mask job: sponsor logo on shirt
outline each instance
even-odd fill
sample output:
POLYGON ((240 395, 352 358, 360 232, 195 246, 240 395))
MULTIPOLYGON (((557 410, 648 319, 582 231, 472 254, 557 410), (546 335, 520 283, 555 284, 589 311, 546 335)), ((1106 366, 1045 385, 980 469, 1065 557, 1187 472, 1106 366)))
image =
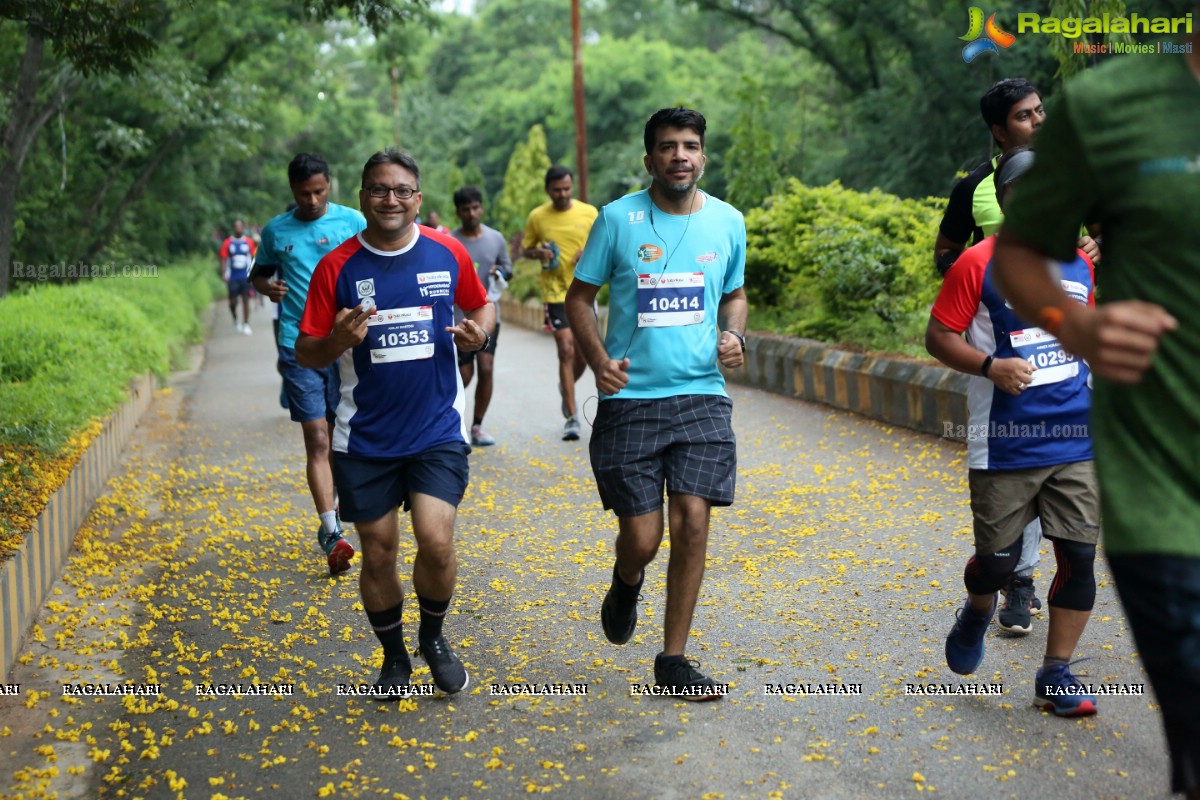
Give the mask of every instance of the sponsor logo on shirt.
POLYGON ((420 292, 422 297, 448 297, 450 292, 451 274, 447 271, 418 273, 417 280, 420 292))
POLYGON ((661 248, 653 244, 641 244, 637 251, 637 257, 640 261, 648 263, 653 262, 663 257, 663 252, 661 248))
POLYGON ((1088 295, 1088 289, 1084 284, 1076 281, 1062 280, 1061 283, 1065 292, 1078 302, 1086 304, 1088 295))
POLYGON ((705 264, 714 262, 717 260, 718 254, 714 251, 699 254, 696 258, 696 263, 705 264))

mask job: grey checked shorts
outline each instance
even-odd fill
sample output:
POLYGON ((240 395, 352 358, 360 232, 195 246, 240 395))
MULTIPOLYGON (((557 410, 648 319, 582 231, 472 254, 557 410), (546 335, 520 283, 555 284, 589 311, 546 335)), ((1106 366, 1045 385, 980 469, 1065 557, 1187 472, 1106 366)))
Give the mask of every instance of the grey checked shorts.
POLYGON ((731 423, 732 401, 721 395, 684 395, 658 399, 613 399, 600 401, 590 443, 591 463, 604 509, 613 509, 618 517, 629 517, 649 513, 662 507, 664 486, 667 492, 701 497, 715 506, 730 506, 734 498, 736 478, 736 445, 731 423))

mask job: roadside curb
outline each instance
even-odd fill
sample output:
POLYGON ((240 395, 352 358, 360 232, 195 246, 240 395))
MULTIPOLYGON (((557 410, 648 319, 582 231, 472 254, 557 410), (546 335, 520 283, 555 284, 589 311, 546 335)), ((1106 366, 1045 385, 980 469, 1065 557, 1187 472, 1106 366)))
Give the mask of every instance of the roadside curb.
MULTIPOLYGON (((970 376, 941 366, 909 360, 839 350, 816 341, 768 333, 747 332, 745 367, 726 372, 727 378, 741 384, 803 400, 821 403, 886 423, 959 441, 968 421, 966 397, 970 376)), ((535 330, 542 329, 542 305, 536 301, 517 302, 506 298, 501 301, 502 319, 535 330)), ((601 320, 607 319, 606 309, 600 309, 601 320)))
POLYGON ((103 429, 74 466, 67 480, 49 499, 45 508, 13 557, 0 565, 0 663, 8 676, 22 646, 25 636, 40 610, 48 592, 61 573, 71 553, 77 532, 106 484, 120 458, 133 431, 150 405, 159 384, 153 374, 147 373, 131 382, 130 398, 105 419, 103 429))

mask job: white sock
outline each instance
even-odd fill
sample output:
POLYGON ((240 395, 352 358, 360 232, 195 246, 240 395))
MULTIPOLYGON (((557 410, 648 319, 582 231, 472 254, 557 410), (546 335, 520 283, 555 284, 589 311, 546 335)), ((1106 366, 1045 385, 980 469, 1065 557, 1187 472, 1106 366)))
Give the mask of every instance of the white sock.
POLYGON ((339 530, 339 526, 336 511, 319 513, 321 524, 327 533, 332 534, 339 530))

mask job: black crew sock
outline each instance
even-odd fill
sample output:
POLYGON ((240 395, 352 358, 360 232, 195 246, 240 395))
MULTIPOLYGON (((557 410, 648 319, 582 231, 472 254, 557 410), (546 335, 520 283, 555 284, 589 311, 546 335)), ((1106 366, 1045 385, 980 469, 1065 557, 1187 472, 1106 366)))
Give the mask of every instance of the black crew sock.
POLYGON ((614 565, 613 572, 612 585, 613 589, 619 594, 623 596, 637 595, 640 591, 644 580, 644 569, 642 572, 642 577, 637 584, 633 585, 626 584, 620 576, 616 563, 614 565))
POLYGON ((473 426, 481 426, 483 419, 482 417, 474 417, 473 420, 473 426))
POLYGON ((1069 663, 1069 659, 1050 656, 1044 656, 1042 668, 1044 670, 1056 666, 1067 666, 1069 663))
POLYGON ((418 596, 420 619, 418 634, 418 642, 429 641, 441 636, 443 622, 451 600, 436 601, 418 596))
POLYGON ((366 614, 374 632, 383 647, 385 659, 406 655, 403 638, 402 623, 402 604, 398 604, 393 608, 375 612, 367 610, 366 614))

